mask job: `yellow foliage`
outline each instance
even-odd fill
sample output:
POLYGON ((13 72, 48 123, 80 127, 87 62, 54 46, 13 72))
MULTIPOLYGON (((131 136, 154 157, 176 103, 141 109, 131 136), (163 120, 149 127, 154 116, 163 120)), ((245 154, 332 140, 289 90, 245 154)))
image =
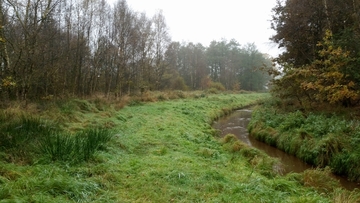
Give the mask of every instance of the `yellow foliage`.
POLYGON ((327 31, 325 36, 322 42, 318 43, 318 46, 322 48, 319 52, 319 58, 308 65, 298 68, 293 68, 290 66, 284 69, 285 73, 281 79, 275 81, 275 87, 274 92, 281 98, 291 97, 297 99, 300 103, 304 104, 304 100, 311 103, 314 102, 320 103, 341 104, 347 105, 352 101, 356 101, 360 99, 358 88, 356 83, 349 74, 348 70, 350 65, 353 60, 349 55, 349 52, 345 51, 340 47, 335 46, 332 40, 332 35, 330 31, 327 31))
POLYGON ((7 88, 15 87, 16 85, 16 83, 11 76, 9 76, 5 78, 2 80, 1 86, 7 88))
POLYGON ((322 42, 317 45, 323 47, 323 49, 319 51, 319 56, 323 57, 321 60, 317 60, 308 66, 303 67, 304 70, 306 70, 306 76, 301 84, 301 88, 305 89, 307 91, 312 91, 315 99, 321 102, 326 102, 334 104, 337 103, 342 102, 349 99, 354 100, 358 99, 359 93, 355 88, 355 82, 348 79, 348 78, 344 73, 351 59, 349 59, 349 52, 343 51, 341 47, 335 47, 332 40, 332 35, 330 31, 327 31, 325 36, 322 42))

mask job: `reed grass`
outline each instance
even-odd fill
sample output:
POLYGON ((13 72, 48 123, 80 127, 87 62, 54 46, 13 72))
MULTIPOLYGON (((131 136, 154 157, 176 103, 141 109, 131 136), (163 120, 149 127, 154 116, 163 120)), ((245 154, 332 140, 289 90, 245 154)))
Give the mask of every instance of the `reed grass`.
POLYGON ((77 163, 83 161, 88 161, 98 149, 100 149, 107 142, 111 139, 112 133, 107 129, 86 129, 88 130, 81 131, 75 134, 63 134, 57 133, 47 136, 42 139, 40 144, 40 148, 43 153, 48 156, 54 161, 65 161, 73 163, 77 163))

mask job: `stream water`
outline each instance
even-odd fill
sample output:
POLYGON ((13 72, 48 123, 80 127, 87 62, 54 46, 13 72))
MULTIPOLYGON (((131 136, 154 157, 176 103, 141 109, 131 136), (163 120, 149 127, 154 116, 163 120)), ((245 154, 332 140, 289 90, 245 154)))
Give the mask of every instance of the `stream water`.
MULTIPOLYGON (((293 172, 300 173, 307 169, 313 168, 312 166, 302 161, 294 156, 288 154, 276 148, 264 143, 257 140, 250 136, 247 130, 247 126, 251 118, 252 111, 249 109, 242 109, 236 111, 229 115, 220 119, 213 124, 213 128, 220 130, 222 133, 222 137, 230 133, 235 135, 242 141, 250 146, 254 147, 265 152, 270 156, 280 159, 283 168, 281 170, 284 175, 288 173, 293 172)), ((346 178, 334 175, 335 178, 338 179, 343 187, 349 190, 353 190, 355 187, 360 189, 360 185, 356 183, 348 181, 346 178)))

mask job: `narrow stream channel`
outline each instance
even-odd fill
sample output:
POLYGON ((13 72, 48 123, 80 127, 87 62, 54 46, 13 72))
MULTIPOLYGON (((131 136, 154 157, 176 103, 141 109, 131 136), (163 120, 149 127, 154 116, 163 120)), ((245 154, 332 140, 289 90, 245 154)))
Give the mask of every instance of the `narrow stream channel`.
MULTIPOLYGON (((247 126, 251 118, 252 111, 249 109, 242 109, 236 111, 229 115, 220 119, 213 124, 213 128, 221 130, 223 136, 224 136, 230 133, 236 135, 240 140, 249 145, 263 151, 272 157, 278 158, 282 162, 283 168, 282 170, 284 175, 288 173, 293 172, 300 173, 307 169, 313 168, 312 166, 302 161, 294 156, 288 154, 276 148, 259 141, 250 136, 247 130, 247 126)), ((356 188, 360 189, 360 185, 356 183, 348 181, 346 178, 334 175, 340 182, 343 187, 349 190, 352 190, 356 188)))

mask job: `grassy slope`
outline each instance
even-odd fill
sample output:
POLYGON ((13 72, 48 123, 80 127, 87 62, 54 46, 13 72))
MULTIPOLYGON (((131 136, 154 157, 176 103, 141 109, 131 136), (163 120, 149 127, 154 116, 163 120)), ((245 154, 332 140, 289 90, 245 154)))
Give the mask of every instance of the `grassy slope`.
MULTIPOLYGON (((119 111, 108 113, 104 111, 93 113, 82 113, 81 118, 87 123, 109 125, 114 127, 115 135, 105 149, 97 153, 91 161, 74 165, 59 162, 49 163, 40 160, 32 165, 23 165, 0 162, 0 202, 331 202, 331 196, 325 193, 321 195, 313 189, 302 186, 302 182, 298 175, 292 175, 285 177, 274 176, 273 172, 266 163, 274 163, 265 156, 255 150, 247 149, 240 153, 229 151, 215 136, 217 131, 211 130, 210 122, 233 109, 251 104, 259 99, 268 96, 263 94, 243 94, 241 95, 215 95, 196 99, 185 99, 173 101, 166 101, 125 107, 119 111)), ((67 128, 72 129, 80 128, 81 120, 77 122, 66 124, 67 128)), ((342 198, 345 193, 340 193, 337 198, 342 198)))
POLYGON ((354 112, 344 112, 333 110, 331 113, 319 112, 304 113, 296 110, 288 111, 284 111, 278 108, 270 101, 258 108, 253 113, 253 118, 249 125, 249 129, 252 135, 258 139, 274 146, 296 156, 309 163, 321 167, 330 166, 332 171, 341 175, 346 175, 350 179, 356 181, 360 181, 360 152, 359 148, 360 140, 360 125, 356 118, 345 118, 354 112), (340 112, 344 115, 339 115, 340 112))

